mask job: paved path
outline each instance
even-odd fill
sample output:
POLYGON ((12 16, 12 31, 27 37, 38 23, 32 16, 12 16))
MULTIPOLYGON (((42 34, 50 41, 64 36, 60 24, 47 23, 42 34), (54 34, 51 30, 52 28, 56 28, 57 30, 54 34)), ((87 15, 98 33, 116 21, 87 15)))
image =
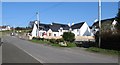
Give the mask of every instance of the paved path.
MULTIPOLYGON (((118 58, 117 57, 105 56, 106 55, 94 54, 94 53, 85 52, 86 51, 78 50, 77 48, 76 50, 73 50, 69 48, 56 48, 56 47, 46 46, 41 44, 36 44, 25 40, 22 40, 15 37, 10 37, 10 36, 4 37, 4 42, 8 43, 8 44, 3 44, 5 47, 2 48, 5 49, 7 48, 7 45, 10 46, 11 48, 9 48, 9 51, 10 49, 13 48, 14 50, 12 51, 12 53, 3 51, 4 53, 3 54, 5 54, 8 53, 12 55, 12 54, 17 54, 16 52, 14 52, 15 50, 13 47, 17 47, 19 49, 18 51, 19 51, 20 54, 21 54, 22 57, 24 55, 24 53, 23 54, 21 54, 23 51, 26 52, 29 55, 31 56, 38 61, 42 63, 118 63, 118 58), (11 46, 13 46, 12 48, 11 46), (22 50, 21 52, 20 50, 22 50), (9 43, 8 42, 9 42, 9 43), (79 51, 79 52, 78 51, 79 51)), ((3 62, 12 62, 12 61, 4 61, 4 59, 3 59, 3 62)), ((5 55, 3 55, 4 58, 6 58, 5 55)), ((25 56, 27 56, 25 55, 25 56)), ((11 57, 11 58, 13 58, 11 57)), ((17 50, 16 50, 17 51, 17 50)), ((17 56, 17 55, 16 55, 17 56)))

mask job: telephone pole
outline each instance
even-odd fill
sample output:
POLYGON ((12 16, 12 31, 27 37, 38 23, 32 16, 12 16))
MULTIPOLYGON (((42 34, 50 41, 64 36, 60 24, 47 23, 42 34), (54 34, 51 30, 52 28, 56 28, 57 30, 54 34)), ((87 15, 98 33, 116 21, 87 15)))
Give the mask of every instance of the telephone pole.
POLYGON ((38 26, 37 35, 39 38, 39 12, 36 12, 37 18, 37 22, 38 26))
POLYGON ((97 0, 99 1, 98 6, 99 6, 98 9, 98 14, 99 26, 99 49, 101 46, 101 0, 97 0))

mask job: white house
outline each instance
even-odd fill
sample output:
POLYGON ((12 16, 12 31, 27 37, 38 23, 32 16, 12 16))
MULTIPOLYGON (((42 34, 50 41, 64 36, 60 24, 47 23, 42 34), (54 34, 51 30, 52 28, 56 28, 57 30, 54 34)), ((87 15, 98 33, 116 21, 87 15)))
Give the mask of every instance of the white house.
MULTIPOLYGON (((114 31, 115 29, 115 25, 117 24, 117 20, 116 22, 115 18, 111 18, 102 20, 101 21, 102 30, 105 32, 107 32, 111 30, 114 31)), ((92 31, 95 35, 97 31, 98 33, 99 29, 99 21, 95 21, 92 26, 92 31)))
POLYGON ((38 36, 42 38, 45 37, 43 38, 47 37, 45 38, 50 37, 55 37, 53 38, 57 37, 55 38, 60 37, 62 37, 63 33, 66 32, 70 31, 76 35, 74 36, 93 36, 93 35, 89 27, 86 22, 82 22, 82 23, 73 24, 72 26, 64 24, 55 23, 49 24, 44 24, 40 23, 39 26, 39 33, 37 32, 38 30, 38 24, 35 23, 33 27, 32 34, 31 32, 32 36, 33 37, 37 37, 35 36, 40 35, 38 36))
POLYGON ((47 36, 55 36, 55 37, 63 35, 64 32, 68 32, 69 28, 69 26, 64 24, 52 23, 52 25, 50 24, 39 24, 39 33, 37 32, 38 30, 38 24, 34 23, 33 29, 31 35, 32 33, 32 37, 37 37, 38 34, 40 38, 41 36, 41 38, 47 36))
POLYGON ((68 32, 69 28, 69 26, 65 24, 53 23, 51 24, 53 25, 47 25, 48 28, 44 29, 46 30, 47 36, 55 36, 55 37, 63 35, 64 32, 68 32))
POLYGON ((74 32, 75 36, 93 36, 93 34, 90 29, 86 22, 80 22, 82 23, 78 23, 71 26, 72 32, 73 34, 74 32))
POLYGON ((8 24, 7 26, 0 26, 0 31, 11 30, 11 28, 8 24))

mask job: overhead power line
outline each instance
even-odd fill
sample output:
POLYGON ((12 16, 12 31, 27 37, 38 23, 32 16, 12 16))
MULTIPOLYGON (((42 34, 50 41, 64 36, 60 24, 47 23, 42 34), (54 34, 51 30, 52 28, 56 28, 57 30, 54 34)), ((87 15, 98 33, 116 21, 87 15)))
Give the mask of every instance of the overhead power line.
POLYGON ((45 9, 40 11, 40 14, 42 11, 42 13, 50 10, 59 6, 60 5, 64 4, 62 3, 58 3, 56 4, 51 6, 45 9))
MULTIPOLYGON (((56 4, 51 6, 47 8, 40 11, 39 8, 37 12, 42 13, 50 10, 57 7, 63 3, 58 3, 56 4)), ((33 18, 36 18, 36 14, 34 15, 27 20, 28 21, 29 21, 33 18)), ((36 13, 36 12, 35 11, 35 13, 36 13)))

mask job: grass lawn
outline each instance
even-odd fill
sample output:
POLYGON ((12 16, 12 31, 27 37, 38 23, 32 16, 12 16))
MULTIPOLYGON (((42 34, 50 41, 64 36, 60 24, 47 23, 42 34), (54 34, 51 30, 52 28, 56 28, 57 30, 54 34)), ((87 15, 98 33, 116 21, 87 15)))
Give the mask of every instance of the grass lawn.
POLYGON ((30 40, 31 42, 44 44, 46 43, 47 44, 51 43, 48 41, 36 40, 30 40))
POLYGON ((51 44, 51 46, 60 47, 62 47, 58 44, 51 44))
MULTIPOLYGON (((120 51, 113 50, 103 49, 95 47, 89 47, 91 48, 87 48, 86 51, 97 53, 99 53, 109 55, 116 55, 114 56, 120 55, 120 51)), ((63 47, 65 46, 62 46, 56 43, 52 43, 48 41, 44 40, 45 41, 41 40, 37 40, 33 39, 35 40, 30 40, 30 41, 35 43, 46 44, 57 47, 63 47)), ((73 43, 67 42, 68 45, 66 47, 71 47, 69 48, 73 47, 77 47, 75 43, 73 43)))
MULTIPOLYGON (((33 39, 35 40, 29 40, 32 42, 37 43, 46 44, 57 47, 65 47, 63 46, 62 46, 56 43, 52 43, 48 41, 44 40, 45 41, 41 40, 37 40, 33 39)), ((76 45, 77 44, 73 43, 68 42, 66 47, 76 47, 76 45)))
POLYGON ((77 47, 75 43, 72 43, 68 42, 67 44, 69 45, 66 47, 77 47))
POLYGON ((105 54, 110 55, 120 55, 120 51, 112 50, 104 49, 93 47, 91 47, 85 50, 88 51, 92 52, 105 54))
POLYGON ((0 37, 4 36, 11 33, 13 31, 11 30, 7 30, 5 31, 0 31, 0 37))

